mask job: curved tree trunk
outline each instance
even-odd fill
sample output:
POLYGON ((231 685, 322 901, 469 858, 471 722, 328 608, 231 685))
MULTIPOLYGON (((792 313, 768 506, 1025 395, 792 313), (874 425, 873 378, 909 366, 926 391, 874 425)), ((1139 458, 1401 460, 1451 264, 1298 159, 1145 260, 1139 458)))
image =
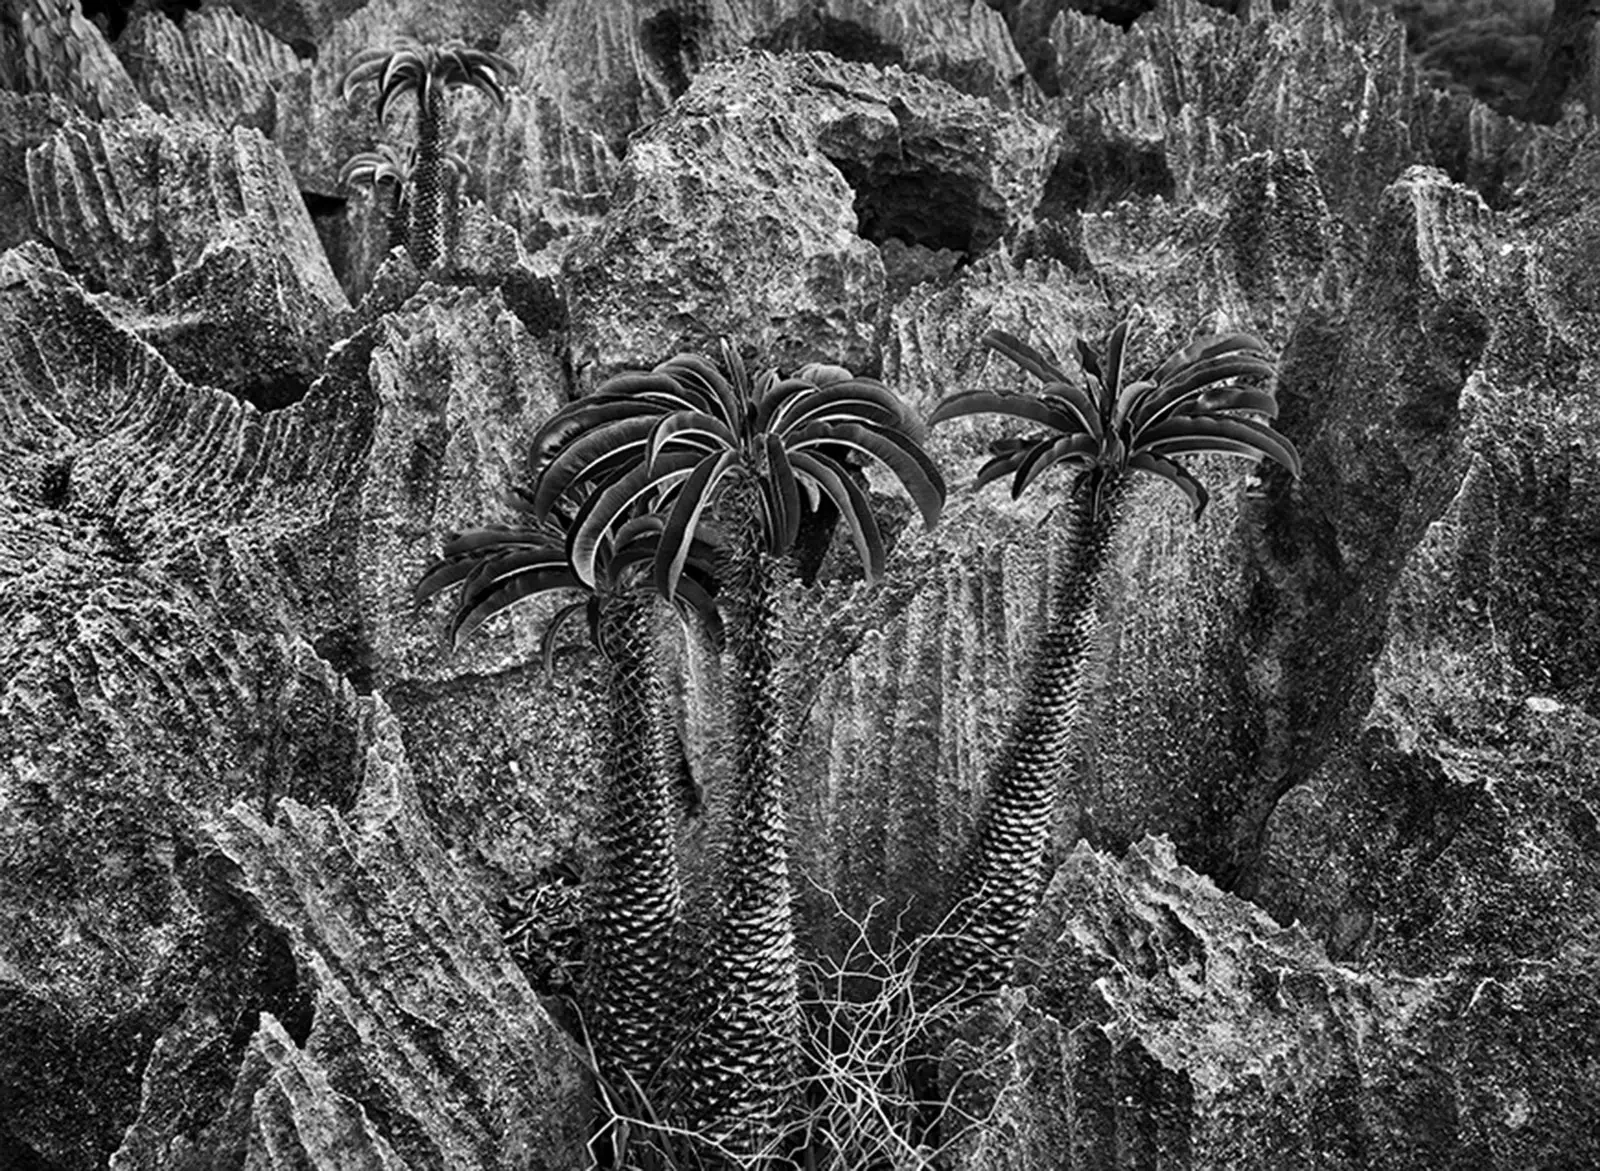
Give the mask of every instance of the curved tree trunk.
POLYGON ((1097 515, 1089 493, 1077 494, 1071 504, 1067 539, 1061 551, 1048 623, 1036 646, 1025 687, 1004 742, 990 770, 977 832, 957 881, 954 908, 941 936, 928 954, 927 982, 935 996, 980 996, 995 993, 1009 979, 1020 940, 1041 899, 1046 881, 1045 860, 1060 780, 1070 766, 1085 698, 1083 668, 1096 626, 1096 590, 1127 494, 1128 476, 1122 474, 1105 485, 1097 515))
POLYGON ((702 994, 710 1015, 696 1032, 692 1053, 691 1116, 696 1125, 731 1151, 756 1152, 775 1138, 794 1093, 799 1031, 798 982, 783 806, 783 708, 777 676, 777 649, 782 645, 777 590, 780 564, 763 552, 755 502, 728 512, 737 514, 729 537, 719 598, 726 616, 730 673, 724 680, 734 770, 723 871, 723 905, 703 977, 702 994))
POLYGON ((445 86, 437 83, 418 91, 417 143, 411 181, 409 249, 419 271, 427 272, 444 254, 445 202, 446 186, 444 173, 444 124, 445 86))
POLYGON ((625 589, 603 599, 601 639, 609 664, 605 752, 598 824, 598 857, 586 930, 586 974, 589 1026, 602 1073, 624 1087, 623 1073, 648 1089, 672 1047, 679 1010, 677 952, 681 915, 681 893, 675 853, 674 802, 661 753, 658 726, 661 698, 655 670, 651 594, 625 589))

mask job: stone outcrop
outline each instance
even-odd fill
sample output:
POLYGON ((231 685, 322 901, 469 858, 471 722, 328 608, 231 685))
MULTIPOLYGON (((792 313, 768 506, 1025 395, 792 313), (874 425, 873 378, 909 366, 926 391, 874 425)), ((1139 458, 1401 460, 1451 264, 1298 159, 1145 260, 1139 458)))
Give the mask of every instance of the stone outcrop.
POLYGON ((226 130, 240 124, 271 133, 275 123, 275 88, 302 66, 290 45, 228 7, 193 12, 180 26, 157 10, 139 11, 118 41, 118 49, 141 96, 152 109, 167 116, 204 120, 226 130))
POLYGON ((282 156, 258 131, 239 128, 229 131, 152 115, 110 123, 69 125, 27 154, 27 174, 35 229, 90 288, 115 294, 128 302, 127 320, 190 380, 225 388, 267 410, 296 400, 319 371, 338 313, 347 306, 282 156))
POLYGON ((789 366, 826 355, 860 372, 879 369, 876 335, 885 307, 884 259, 873 242, 894 238, 905 244, 978 255, 1025 220, 1039 196, 1050 161, 1054 136, 1040 125, 890 68, 883 71, 812 54, 794 57, 755 55, 700 75, 673 114, 633 142, 604 224, 566 255, 562 281, 572 323, 574 364, 585 382, 727 332, 750 340, 769 361, 789 366))
POLYGON ((349 815, 284 802, 270 827, 248 806, 235 806, 203 830, 233 875, 230 881, 267 921, 285 932, 313 990, 310 1033, 291 1048, 277 1024, 266 1017, 243 1066, 234 1096, 260 1078, 249 1116, 251 1162, 258 1147, 273 1156, 267 1166, 300 1166, 280 1133, 300 1142, 307 1161, 369 1159, 377 1166, 569 1168, 583 1162, 589 1089, 576 1045, 551 1022, 506 955, 497 927, 429 828, 411 781, 398 726, 379 704, 361 792, 349 815))

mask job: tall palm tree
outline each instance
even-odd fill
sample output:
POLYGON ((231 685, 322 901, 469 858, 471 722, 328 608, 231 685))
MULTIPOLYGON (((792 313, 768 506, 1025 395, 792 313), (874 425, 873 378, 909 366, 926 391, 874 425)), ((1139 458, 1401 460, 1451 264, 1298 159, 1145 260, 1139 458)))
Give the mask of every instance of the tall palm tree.
POLYGON ((1268 424, 1277 414, 1276 398, 1268 389, 1222 383, 1271 376, 1276 366, 1262 342, 1244 333, 1199 338, 1138 378, 1130 378, 1127 366, 1131 314, 1112 330, 1102 350, 1077 342, 1085 381, 1075 380, 1018 338, 997 329, 986 333, 981 342, 1045 383, 1036 394, 971 391, 949 396, 934 410, 929 424, 976 413, 998 413, 1043 426, 1042 433, 998 442, 977 475, 978 486, 1009 476, 1014 499, 1049 468, 1060 465, 1077 472, 1068 491, 1069 509, 1047 624, 1039 637, 1022 695, 988 779, 976 834, 957 879, 950 935, 931 950, 929 980, 938 994, 986 995, 1008 980, 1021 937, 1042 896, 1045 880, 1044 858, 1058 783, 1070 764, 1075 723, 1085 702, 1082 666, 1095 624, 1095 592, 1113 536, 1124 518, 1132 472, 1164 480, 1186 494, 1198 521, 1209 499, 1205 488, 1177 458, 1212 453, 1271 459, 1298 476, 1299 458, 1292 445, 1268 424))
POLYGON ((464 85, 479 89, 499 107, 506 103, 505 85, 517 75, 514 65, 502 56, 456 43, 440 46, 403 42, 394 48, 368 50, 354 57, 342 81, 341 91, 347 102, 356 86, 372 80, 378 82, 377 115, 381 126, 396 100, 404 94, 414 94, 417 106, 415 161, 411 169, 410 229, 409 248, 419 270, 427 271, 444 253, 444 229, 447 219, 444 121, 447 91, 464 85))
POLYGON ((534 439, 534 457, 542 468, 531 498, 536 517, 580 493, 568 550, 576 573, 588 581, 603 541, 634 508, 645 504, 664 521, 653 567, 657 588, 668 597, 676 596, 697 535, 713 516, 721 535, 718 600, 726 619, 729 668, 725 683, 732 778, 718 925, 703 971, 705 996, 714 1005, 691 1042, 690 1118, 719 1142, 749 1151, 771 1139, 792 1094, 798 1051, 797 979, 783 810, 782 707, 777 681, 782 561, 794 546, 805 513, 830 502, 844 520, 870 579, 883 571, 886 548, 869 498, 850 463, 861 457, 886 466, 917 504, 927 524, 936 523, 946 494, 941 475, 921 447, 921 428, 886 386, 838 367, 810 365, 787 379, 768 369, 752 381, 736 349, 722 342, 723 371, 699 355, 681 354, 649 371, 624 372, 554 416, 534 439))
MULTIPOLYGON (((452 534, 415 589, 418 604, 448 588, 460 586, 449 628, 454 647, 494 614, 522 600, 555 591, 578 591, 584 596, 557 611, 544 632, 542 650, 547 666, 562 622, 581 609, 587 611, 592 638, 609 663, 596 860, 585 922, 585 999, 592 1040, 604 1074, 618 1085, 650 1086, 673 1043, 679 1010, 678 967, 681 897, 675 852, 673 776, 662 756, 658 717, 662 699, 654 657, 653 593, 646 573, 662 531, 659 518, 643 515, 621 525, 601 550, 595 582, 582 581, 569 563, 567 534, 557 522, 536 522, 523 526, 498 525, 452 534)), ((714 631, 721 628, 710 581, 711 547, 700 539, 688 550, 686 576, 675 599, 714 631)))

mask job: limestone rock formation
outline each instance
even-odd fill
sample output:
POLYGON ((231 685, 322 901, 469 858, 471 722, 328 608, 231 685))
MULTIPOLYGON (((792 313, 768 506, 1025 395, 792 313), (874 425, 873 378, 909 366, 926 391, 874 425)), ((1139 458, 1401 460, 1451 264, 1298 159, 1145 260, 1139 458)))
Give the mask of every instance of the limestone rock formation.
MULTIPOLYGON (((1220 7, 1171 0, 1125 29, 1051 5, 1045 40, 1007 41, 994 5, 946 0, 670 3, 245 0, 175 22, 143 10, 110 50, 53 0, 26 0, 37 58, 0 93, 0 641, 0 1167, 500 1168, 581 1165, 591 1103, 582 1059, 510 960, 492 920, 502 897, 589 850, 599 672, 580 637, 560 647, 549 677, 532 660, 546 606, 510 612, 450 654, 439 607, 412 609, 409 590, 449 529, 498 520, 539 422, 608 373, 731 334, 764 364, 826 359, 878 375, 922 413, 954 389, 1020 389, 1018 371, 976 344, 987 327, 1010 329, 1073 367, 1073 346, 1140 305, 1136 363, 1210 330, 1248 329, 1281 354, 1279 424, 1305 457, 1302 477, 1212 459, 1201 521, 1163 484, 1140 487, 1099 597, 1093 720, 1060 792, 1055 881, 1013 989, 948 1054, 985 1124, 959 1138, 956 1167, 1584 1167, 1600 1158, 1593 939, 1600 916, 1600 684, 1600 315, 1600 133, 1578 116, 1538 129, 1423 83, 1394 21, 1327 0, 1220 7), (336 97, 350 55, 403 35, 496 47, 522 70, 503 112, 463 97, 451 134, 469 169, 446 264, 429 276, 363 238, 369 210, 334 187, 339 164, 377 139, 370 94, 336 97)), ((929 441, 954 490, 936 532, 886 503, 889 571, 869 586, 837 533, 813 591, 795 591, 791 828, 802 940, 824 951, 846 934, 832 908, 918 929, 936 923, 1047 596, 1060 534, 1055 500, 965 487, 999 425, 979 418, 939 427, 929 441)), ((718 684, 700 645, 678 656, 693 718, 718 684)), ((715 759, 715 729, 689 727, 695 767, 715 759)))

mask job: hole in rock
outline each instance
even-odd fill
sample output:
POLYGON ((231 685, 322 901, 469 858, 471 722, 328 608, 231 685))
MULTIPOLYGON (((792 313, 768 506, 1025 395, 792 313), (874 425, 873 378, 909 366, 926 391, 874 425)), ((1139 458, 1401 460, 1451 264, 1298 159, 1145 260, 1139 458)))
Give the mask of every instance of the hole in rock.
POLYGON ((69 456, 48 464, 40 475, 40 495, 42 503, 47 507, 54 509, 64 509, 69 502, 71 486, 70 480, 74 457, 69 456))
POLYGON ((754 47, 777 53, 789 51, 823 51, 841 59, 880 66, 904 64, 904 53, 899 47, 884 40, 868 29, 854 22, 841 20, 823 14, 811 12, 786 20, 765 37, 754 41, 754 47))
POLYGON ((949 249, 970 255, 982 252, 999 238, 1005 227, 1003 211, 981 207, 977 181, 937 171, 886 171, 849 160, 831 159, 855 192, 854 204, 861 236, 879 245, 890 239, 934 250, 949 249))
POLYGON ((314 652, 348 680, 354 690, 360 695, 371 695, 374 685, 376 657, 371 646, 356 628, 342 627, 324 633, 312 643, 314 652))
POLYGON ((692 74, 697 70, 700 60, 698 39, 704 23, 703 18, 695 14, 685 14, 670 10, 665 10, 642 21, 639 28, 640 45, 667 83, 671 95, 675 98, 687 90, 692 74))
POLYGON ((238 397, 249 402, 262 412, 277 410, 298 403, 309 390, 310 381, 303 377, 286 375, 274 378, 264 378, 229 388, 238 397))
POLYGON ((262 1009, 270 1013, 277 1019, 296 1046, 304 1048, 314 1023, 314 1006, 310 990, 301 984, 298 970, 285 932, 264 922, 261 926, 260 966, 262 1009))
POLYGON ((1100 211, 1130 197, 1158 195, 1170 200, 1176 188, 1163 151, 1157 143, 1146 146, 1108 141, 1097 128, 1083 128, 1086 132, 1074 136, 1073 148, 1063 152, 1054 166, 1038 210, 1039 217, 1063 220, 1078 211, 1100 211))
POLYGON ((470 286, 484 290, 498 289, 505 305, 534 336, 543 336, 563 330, 567 323, 566 304, 548 278, 535 274, 523 272, 514 272, 500 279, 474 279, 467 282, 470 286))

